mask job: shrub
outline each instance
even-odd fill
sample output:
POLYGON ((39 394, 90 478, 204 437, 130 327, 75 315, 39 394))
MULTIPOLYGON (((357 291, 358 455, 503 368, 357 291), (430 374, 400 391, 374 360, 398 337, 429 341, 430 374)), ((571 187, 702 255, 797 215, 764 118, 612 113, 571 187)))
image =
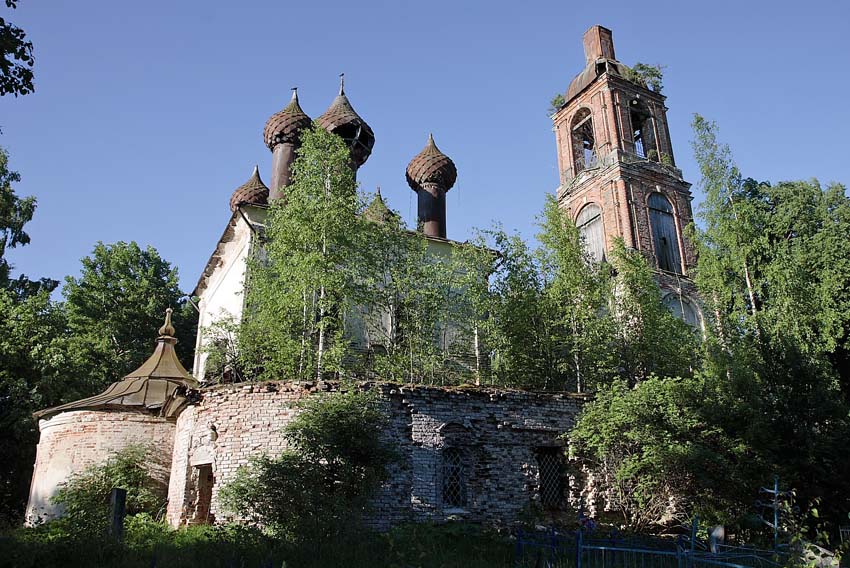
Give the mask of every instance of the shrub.
POLYGON ((284 431, 290 449, 276 457, 261 456, 252 460, 249 466, 240 468, 233 480, 222 489, 221 499, 227 509, 282 536, 295 540, 305 535, 323 535, 338 534, 344 527, 352 525, 364 510, 368 498, 386 477, 387 467, 395 457, 382 435, 386 419, 375 394, 356 391, 316 395, 299 403, 300 412, 284 431))
POLYGON ((126 512, 128 516, 145 513, 155 516, 161 515, 165 505, 167 490, 167 474, 153 449, 138 445, 131 445, 119 451, 102 463, 93 465, 74 475, 62 486, 52 501, 64 508, 64 521, 73 528, 73 533, 78 535, 103 533, 108 523, 110 494, 113 488, 127 489, 126 512))

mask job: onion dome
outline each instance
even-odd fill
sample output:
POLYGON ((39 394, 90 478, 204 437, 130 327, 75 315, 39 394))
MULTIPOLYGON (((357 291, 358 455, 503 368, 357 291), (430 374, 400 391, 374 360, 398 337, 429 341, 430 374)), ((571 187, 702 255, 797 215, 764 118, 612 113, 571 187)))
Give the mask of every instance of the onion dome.
POLYGON ((398 215, 389 209, 382 197, 380 187, 378 187, 374 198, 365 209, 363 213, 364 218, 372 222, 383 224, 398 218, 398 215))
POLYGON ((311 124, 312 120, 301 108, 298 101, 297 88, 293 88, 292 97, 289 103, 285 108, 271 116, 266 123, 263 132, 264 141, 270 150, 273 150, 278 144, 290 142, 295 142, 303 129, 308 128, 311 124))
POLYGON ((407 167, 406 176, 409 185, 414 191, 418 191, 424 183, 436 183, 442 186, 443 191, 448 191, 455 184, 457 176, 457 170, 453 161, 439 150, 434 141, 433 135, 429 135, 428 141, 424 149, 410 161, 407 167))
POLYGON ((153 354, 137 369, 111 385, 102 394, 33 413, 37 419, 46 419, 62 412, 82 410, 145 410, 170 419, 175 419, 187 402, 187 390, 197 388, 199 384, 187 371, 180 362, 174 348, 177 340, 174 336, 175 330, 171 322, 172 308, 167 308, 165 322, 160 329, 153 354))
POLYGON ((352 159, 356 167, 360 167, 370 156, 375 140, 374 134, 370 126, 354 110, 344 92, 344 76, 341 74, 339 94, 333 101, 328 109, 316 120, 322 128, 339 136, 349 145, 352 159))
POLYGON ((253 173, 249 180, 235 190, 232 195, 230 201, 230 205, 231 211, 235 211, 241 205, 249 204, 250 205, 268 205, 269 189, 262 181, 259 174, 258 166, 255 166, 253 173))

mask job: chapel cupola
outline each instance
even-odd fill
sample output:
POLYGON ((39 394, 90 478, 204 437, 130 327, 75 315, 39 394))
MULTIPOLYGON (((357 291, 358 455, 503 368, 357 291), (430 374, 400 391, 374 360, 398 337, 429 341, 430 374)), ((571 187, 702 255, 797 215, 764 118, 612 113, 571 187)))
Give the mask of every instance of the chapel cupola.
POLYGON ((316 121, 324 129, 341 137, 349 147, 353 166, 355 170, 364 164, 371 154, 375 141, 375 136, 370 126, 357 113, 353 108, 344 92, 344 73, 340 77, 339 93, 330 106, 316 121))
POLYGON ((457 170, 453 161, 439 150, 435 143, 433 135, 429 135, 428 141, 424 149, 411 160, 406 169, 406 178, 409 185, 418 195, 418 227, 425 235, 433 237, 446 238, 446 194, 455 184, 457 177, 457 170))
POLYGON ((251 177, 234 191, 230 200, 230 210, 235 212, 237 208, 243 205, 257 205, 264 206, 268 204, 270 193, 269 189, 260 178, 258 166, 255 166, 251 177))
POLYGON ((39 419, 45 419, 63 412, 82 410, 97 410, 112 411, 132 409, 151 412, 169 419, 175 419, 187 402, 187 390, 196 388, 200 385, 187 371, 180 362, 175 351, 177 340, 174 336, 176 332, 171 320, 173 309, 167 308, 163 326, 159 328, 154 351, 151 355, 141 366, 118 381, 113 383, 102 393, 91 397, 36 412, 34 416, 39 419))
POLYGON ((297 88, 293 88, 291 100, 284 109, 272 115, 265 124, 263 134, 264 142, 273 154, 270 199, 277 199, 283 197, 283 190, 291 181, 291 166, 295 158, 295 152, 299 145, 301 132, 312 124, 312 119, 300 108, 297 92, 297 88))

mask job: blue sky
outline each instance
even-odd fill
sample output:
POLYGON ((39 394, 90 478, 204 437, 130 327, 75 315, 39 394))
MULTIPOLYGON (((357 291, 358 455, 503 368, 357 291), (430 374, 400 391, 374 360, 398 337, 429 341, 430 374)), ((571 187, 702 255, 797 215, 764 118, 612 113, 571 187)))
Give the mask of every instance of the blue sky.
POLYGON ((37 196, 39 207, 28 229, 33 244, 8 254, 18 271, 33 277, 74 275, 97 241, 135 240, 155 247, 179 269, 183 289, 190 292, 229 217, 228 201, 232 190, 249 178, 255 162, 268 183, 271 157, 260 136, 266 119, 288 102, 290 86, 298 86, 303 109, 314 118, 323 113, 336 93, 339 72, 346 72, 346 91, 356 110, 372 125, 377 140, 372 156, 358 175, 367 191, 379 185, 388 203, 410 221, 415 214, 415 197, 404 181, 405 167, 433 132, 438 146, 458 164, 459 180, 448 196, 448 237, 463 241, 474 227, 489 227, 495 220, 530 237, 545 195, 558 185, 554 135, 546 111, 551 96, 565 88, 583 66, 582 33, 594 23, 612 28, 618 59, 630 65, 638 61, 665 65, 665 91, 675 155, 699 202, 698 172, 691 156, 689 122, 694 111, 718 122, 745 176, 774 180, 814 178, 849 183, 850 73, 850 2, 798 1, 509 2, 495 1, 222 2, 204 1, 86 2, 22 0, 9 19, 26 30, 36 49, 36 94, 0 99, 0 142, 11 154, 11 166, 22 174, 17 193, 37 196))

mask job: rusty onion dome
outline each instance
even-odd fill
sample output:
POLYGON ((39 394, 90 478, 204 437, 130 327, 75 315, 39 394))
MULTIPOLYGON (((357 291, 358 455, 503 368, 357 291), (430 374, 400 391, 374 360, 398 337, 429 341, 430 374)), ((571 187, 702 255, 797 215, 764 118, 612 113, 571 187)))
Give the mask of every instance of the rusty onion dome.
POLYGON ((269 190, 262 181, 259 174, 258 166, 255 166, 253 173, 247 182, 237 188, 233 193, 230 200, 230 205, 231 211, 235 211, 241 205, 268 205, 269 190))
POLYGON ((293 89, 292 99, 285 108, 271 116, 266 123, 264 129, 263 134, 264 142, 270 150, 274 150, 274 147, 281 143, 292 142, 296 141, 301 131, 311 125, 312 120, 300 107, 297 94, 297 89, 293 89))
POLYGON ((418 191, 424 183, 439 183, 446 192, 454 186, 457 176, 457 170, 453 161, 439 150, 434 141, 433 135, 429 135, 428 142, 423 150, 411 160, 406 169, 406 178, 409 185, 414 191, 418 191))
POLYGON ((352 159, 357 167, 361 166, 371 154, 375 139, 372 129, 354 110, 344 92, 344 86, 341 80, 339 93, 325 112, 316 121, 321 127, 330 132, 339 135, 349 146, 352 159))

